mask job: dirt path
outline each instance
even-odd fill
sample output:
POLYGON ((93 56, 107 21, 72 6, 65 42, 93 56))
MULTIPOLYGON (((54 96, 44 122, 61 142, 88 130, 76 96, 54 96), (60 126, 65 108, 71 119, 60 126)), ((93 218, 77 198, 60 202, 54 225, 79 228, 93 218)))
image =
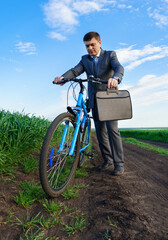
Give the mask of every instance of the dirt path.
MULTIPOLYGON (((90 179, 90 186, 87 194, 88 204, 88 209, 91 225, 79 239, 103 239, 108 228, 111 239, 141 239, 152 240, 156 239, 159 240, 168 239, 168 220, 167 216, 168 210, 167 206, 168 202, 168 190, 167 186, 168 180, 168 158, 157 154, 151 151, 144 150, 132 144, 124 143, 125 163, 125 175, 118 177, 110 176, 110 173, 100 173, 93 169, 92 168, 90 179)), ((95 159, 93 163, 95 166, 100 164, 100 154, 95 159)), ((97 150, 97 143, 94 136, 93 143, 93 148, 97 150)))
MULTIPOLYGON (((97 141, 94 135, 92 136, 93 150, 96 154, 92 162, 93 168, 89 170, 89 177, 74 180, 75 184, 85 184, 89 187, 80 190, 80 197, 68 201, 63 199, 63 197, 59 197, 58 200, 65 202, 68 207, 76 207, 79 211, 86 214, 89 225, 80 233, 68 237, 66 233, 62 231, 62 227, 56 227, 48 230, 48 236, 56 236, 55 240, 63 240, 67 239, 74 240, 123 240, 168 240, 168 220, 167 216, 168 212, 168 190, 167 186, 168 182, 168 158, 147 150, 142 149, 134 145, 128 143, 124 143, 125 165, 125 172, 123 176, 117 177, 111 176, 109 172, 101 172, 97 171, 97 167, 102 161, 100 154, 98 150, 97 141)), ((1 237, 2 240, 17 240, 22 232, 22 228, 11 227, 7 224, 6 226, 2 226, 1 237)), ((6 190, 7 194, 5 204, 6 208, 12 208, 14 212, 18 212, 18 208, 12 199, 15 189, 11 186, 17 186, 9 184, 3 187, 4 199, 6 190)), ((31 207, 31 213, 35 212, 42 211, 42 207, 37 203, 31 207)), ((20 215, 25 213, 20 209, 20 215)), ((65 216, 65 221, 68 221, 65 216)))

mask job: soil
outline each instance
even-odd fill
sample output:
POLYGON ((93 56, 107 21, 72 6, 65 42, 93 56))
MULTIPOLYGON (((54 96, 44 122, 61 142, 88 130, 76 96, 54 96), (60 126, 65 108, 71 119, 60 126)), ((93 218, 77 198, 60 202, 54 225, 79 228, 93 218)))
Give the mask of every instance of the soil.
MULTIPOLYGON (((50 237, 55 235, 55 240, 63 240, 67 239, 78 240, 120 240, 124 239, 135 240, 164 240, 168 239, 168 188, 168 157, 156 153, 151 151, 142 149, 135 145, 123 142, 125 159, 125 173, 121 176, 116 177, 112 176, 110 172, 99 172, 96 167, 102 163, 102 159, 98 147, 96 137, 92 133, 92 140, 93 148, 92 150, 95 154, 94 159, 90 160, 93 167, 88 170, 89 176, 84 178, 74 179, 74 184, 84 184, 89 186, 80 190, 80 197, 69 200, 65 200, 61 195, 57 200, 65 203, 68 208, 77 208, 79 212, 85 213, 88 226, 81 231, 69 237, 66 232, 62 230, 61 224, 46 231, 46 236, 50 237)), ((20 236, 23 236, 23 229, 19 226, 10 223, 4 224, 9 209, 20 219, 24 219, 27 210, 21 207, 17 206, 13 199, 19 189, 18 185, 13 182, 5 182, 1 180, 0 188, 1 192, 0 203, 1 208, 0 213, 1 230, 0 235, 0 240, 19 240, 20 236)), ((38 173, 28 175, 24 174, 16 176, 18 181, 29 181, 33 178, 38 183, 38 173)), ((38 203, 34 203, 28 210, 31 216, 43 210, 42 204, 38 203)), ((62 217, 65 222, 69 223, 69 216, 65 214, 62 217)))

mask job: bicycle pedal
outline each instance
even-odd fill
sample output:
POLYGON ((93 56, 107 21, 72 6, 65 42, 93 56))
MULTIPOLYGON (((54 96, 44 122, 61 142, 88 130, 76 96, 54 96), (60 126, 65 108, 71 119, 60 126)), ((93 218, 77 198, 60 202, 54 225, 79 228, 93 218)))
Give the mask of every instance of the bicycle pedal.
POLYGON ((94 153, 90 152, 85 155, 90 159, 93 159, 94 157, 94 153))

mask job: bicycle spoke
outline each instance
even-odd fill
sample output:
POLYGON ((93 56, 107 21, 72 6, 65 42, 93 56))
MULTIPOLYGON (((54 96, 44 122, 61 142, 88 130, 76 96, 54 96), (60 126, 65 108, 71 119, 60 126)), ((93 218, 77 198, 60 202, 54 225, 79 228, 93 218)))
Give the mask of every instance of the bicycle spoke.
POLYGON ((76 169, 79 157, 79 134, 77 138, 78 149, 75 145, 74 155, 69 155, 74 134, 75 128, 74 116, 68 113, 64 113, 54 120, 55 124, 53 121, 54 126, 51 125, 51 131, 48 131, 48 138, 46 138, 46 143, 44 140, 44 148, 41 154, 41 169, 40 178, 44 191, 50 196, 56 196, 62 192, 70 181, 76 169))
POLYGON ((90 140, 88 133, 90 133, 91 126, 90 125, 90 120, 87 114, 86 115, 87 107, 83 107, 86 103, 82 95, 85 89, 85 88, 82 82, 84 82, 88 80, 76 79, 76 78, 71 80, 80 84, 80 99, 81 105, 76 107, 70 108, 72 107, 67 108, 68 112, 63 113, 57 116, 51 124, 46 134, 41 151, 40 158, 39 171, 40 179, 43 189, 48 196, 52 197, 56 197, 63 192, 70 182, 74 174, 78 164, 82 167, 86 152, 86 148, 88 147, 90 140), (76 129, 77 124, 82 117, 85 125, 84 132, 80 137, 81 126, 78 131, 77 127, 76 129), (77 134, 74 138, 74 133, 77 134), (76 139, 76 142, 72 139, 76 139), (72 146, 72 141, 74 142, 72 146), (74 155, 69 155, 71 153, 74 155), (82 152, 79 150, 82 149, 82 152))
MULTIPOLYGON (((69 120, 64 120, 66 129, 68 125, 68 129, 64 130, 64 123, 61 124, 61 127, 58 127, 59 131, 61 130, 62 132, 62 134, 66 134, 62 139, 64 139, 60 141, 64 144, 61 148, 61 151, 53 156, 55 150, 56 153, 59 146, 58 144, 55 144, 57 147, 54 148, 51 144, 51 149, 50 158, 48 158, 47 171, 47 176, 49 184, 54 188, 55 188, 59 187, 65 183, 69 176, 69 172, 71 172, 71 168, 69 171, 67 167, 72 168, 73 165, 68 165, 71 158, 73 159, 73 157, 68 156, 68 154, 70 150, 71 144, 73 137, 74 132, 74 128, 69 120), (64 141, 64 142, 61 141, 65 140, 64 141), (65 182, 64 180, 65 178, 65 182)), ((54 135, 53 138, 54 140, 54 135)))
POLYGON ((56 164, 54 165, 52 169, 52 174, 51 172, 52 176, 50 179, 49 176, 47 177, 51 180, 48 181, 52 184, 50 185, 53 185, 53 180, 56 184, 58 179, 58 178, 65 164, 66 156, 65 156, 63 160, 59 161, 58 162, 56 167, 56 164), (57 176, 55 180, 54 181, 54 176, 57 176), (62 167, 60 169, 60 167, 62 163, 62 167))

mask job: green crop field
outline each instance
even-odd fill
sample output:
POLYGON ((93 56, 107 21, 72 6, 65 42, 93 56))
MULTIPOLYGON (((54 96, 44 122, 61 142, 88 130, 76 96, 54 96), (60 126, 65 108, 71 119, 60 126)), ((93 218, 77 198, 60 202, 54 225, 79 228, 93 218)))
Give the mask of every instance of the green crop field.
POLYGON ((155 141, 168 143, 168 129, 133 129, 125 130, 121 129, 120 132, 121 136, 124 137, 128 137, 142 139, 150 140, 155 141))
MULTIPOLYGON (((0 174, 14 174, 15 171, 21 167, 24 169, 24 172, 29 172, 34 166, 37 161, 33 161, 33 152, 39 152, 46 132, 51 122, 43 118, 39 118, 34 116, 30 116, 23 113, 11 113, 7 111, 1 110, 0 113, 0 174)), ((120 130, 121 136, 142 139, 146 139, 150 140, 163 142, 168 143, 168 129, 132 129, 130 130, 120 130)))
MULTIPOLYGON (((74 179, 78 177, 78 183, 68 187, 62 195, 62 199, 60 201, 48 199, 45 194, 40 183, 38 167, 39 163, 40 152, 44 137, 51 122, 45 119, 27 115, 23 113, 12 113, 2 110, 0 113, 0 169, 1 193, 3 196, 5 204, 1 204, 3 215, 0 222, 2 228, 3 236, 1 238, 5 239, 6 234, 10 233, 13 237, 13 231, 12 229, 16 227, 17 235, 14 239, 24 240, 25 239, 45 239, 52 240, 56 238, 57 226, 65 234, 71 235, 77 233, 88 225, 85 214, 76 208, 75 204, 73 208, 68 208, 66 205, 67 201, 80 196, 79 190, 88 186, 84 184, 79 184, 79 178, 88 176, 87 171, 88 166, 86 165, 82 168, 77 168, 74 179), (47 234, 50 230, 50 235, 47 234), (55 236, 51 236, 52 233, 55 236)), ((59 135, 55 136, 59 138, 59 135)))
POLYGON ((2 110, 0 113, 0 175, 5 174, 3 173, 11 174, 21 166, 24 165, 25 157, 27 164, 32 163, 32 158, 33 160, 32 153, 34 151, 39 152, 42 144, 43 139, 48 128, 50 124, 49 121, 42 118, 38 118, 34 116, 30 116, 23 113, 12 113, 2 110))

